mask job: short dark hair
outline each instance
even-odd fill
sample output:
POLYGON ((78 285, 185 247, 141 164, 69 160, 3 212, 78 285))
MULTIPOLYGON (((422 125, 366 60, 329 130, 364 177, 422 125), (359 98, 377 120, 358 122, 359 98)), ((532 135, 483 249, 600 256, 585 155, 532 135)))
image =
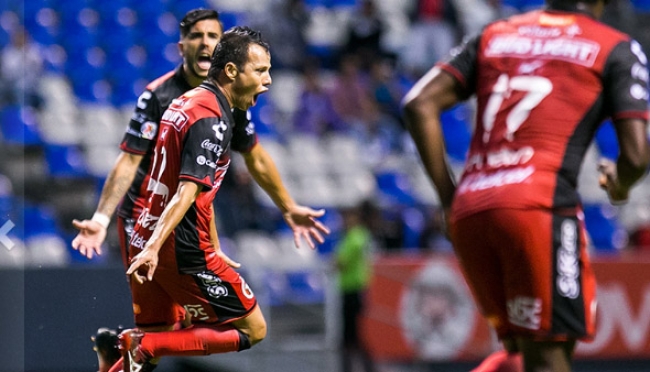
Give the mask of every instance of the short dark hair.
POLYGON ((193 9, 186 13, 184 17, 179 24, 180 36, 182 38, 186 37, 193 25, 200 21, 208 19, 212 19, 217 20, 221 24, 218 11, 211 9, 207 9, 199 8, 197 9, 193 9))
POLYGON ((215 79, 220 71, 224 69, 227 63, 232 62, 238 69, 242 69, 248 58, 249 48, 251 44, 256 44, 261 46, 269 53, 269 45, 262 37, 261 32, 252 29, 244 26, 236 26, 226 31, 217 45, 212 55, 211 66, 208 73, 208 77, 215 79))

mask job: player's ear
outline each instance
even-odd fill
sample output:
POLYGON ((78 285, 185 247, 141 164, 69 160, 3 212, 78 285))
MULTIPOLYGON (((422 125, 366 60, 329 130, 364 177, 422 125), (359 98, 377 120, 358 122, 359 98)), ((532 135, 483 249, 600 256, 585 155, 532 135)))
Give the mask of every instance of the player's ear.
POLYGON ((238 73, 238 70, 235 64, 231 62, 229 62, 225 65, 224 70, 229 79, 233 80, 237 77, 238 73))
POLYGON ((179 50, 179 54, 183 59, 184 55, 184 45, 182 41, 178 41, 180 42, 177 42, 178 52, 179 50))

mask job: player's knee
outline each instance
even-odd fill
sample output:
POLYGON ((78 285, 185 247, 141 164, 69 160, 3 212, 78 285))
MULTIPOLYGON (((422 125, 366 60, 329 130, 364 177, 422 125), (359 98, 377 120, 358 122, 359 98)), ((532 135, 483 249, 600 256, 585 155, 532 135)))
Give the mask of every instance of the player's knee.
POLYGON ((254 327, 251 327, 249 335, 249 339, 251 344, 251 346, 256 344, 260 342, 266 337, 267 333, 267 327, 265 321, 262 321, 257 323, 254 327))

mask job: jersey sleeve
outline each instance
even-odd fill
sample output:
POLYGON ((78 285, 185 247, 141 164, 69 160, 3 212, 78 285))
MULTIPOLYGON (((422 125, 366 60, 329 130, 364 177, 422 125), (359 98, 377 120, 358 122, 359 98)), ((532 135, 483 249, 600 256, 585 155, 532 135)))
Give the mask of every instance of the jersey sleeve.
POLYGON ((222 143, 222 139, 217 137, 220 118, 214 117, 204 118, 199 120, 190 127, 185 135, 183 148, 181 152, 181 159, 179 179, 191 181, 199 184, 211 190, 214 183, 217 163, 226 146, 222 143))
POLYGON ((475 86, 477 70, 478 51, 480 40, 480 34, 468 39, 467 39, 459 46, 455 48, 450 52, 450 56, 444 61, 438 64, 438 67, 454 76, 462 88, 461 97, 466 98, 475 93, 475 86))
POLYGON ((649 92, 648 87, 648 60, 637 41, 632 40, 619 43, 612 51, 607 61, 603 74, 603 81, 605 93, 605 106, 606 114, 614 119, 637 118, 648 120, 649 116, 648 109, 649 92))
POLYGON ((254 123, 250 121, 250 112, 237 109, 233 109, 233 114, 234 124, 233 135, 231 143, 231 148, 236 151, 241 152, 249 152, 254 146, 258 142, 257 133, 256 134, 254 123))
POLYGON ((120 149, 126 152, 141 155, 146 154, 154 145, 158 130, 158 127, 161 116, 161 108, 160 103, 155 94, 150 90, 145 90, 138 99, 137 104, 120 145, 120 149))

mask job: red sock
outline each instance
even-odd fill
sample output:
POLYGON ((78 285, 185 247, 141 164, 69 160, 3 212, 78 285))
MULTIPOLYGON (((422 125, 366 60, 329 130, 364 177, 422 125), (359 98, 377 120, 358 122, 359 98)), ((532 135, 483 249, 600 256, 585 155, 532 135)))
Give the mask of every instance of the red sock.
POLYGON ((141 351, 147 355, 152 357, 171 356, 187 356, 204 355, 237 351, 247 348, 247 337, 236 329, 230 326, 204 326, 202 325, 180 330, 164 332, 147 332, 140 343, 141 351))
POLYGON ((483 360, 483 362, 476 368, 470 372, 523 372, 523 361, 520 353, 507 353, 504 349, 491 354, 483 360))
POLYGON ((123 358, 119 358, 119 360, 110 368, 108 372, 122 372, 123 368, 123 358))

